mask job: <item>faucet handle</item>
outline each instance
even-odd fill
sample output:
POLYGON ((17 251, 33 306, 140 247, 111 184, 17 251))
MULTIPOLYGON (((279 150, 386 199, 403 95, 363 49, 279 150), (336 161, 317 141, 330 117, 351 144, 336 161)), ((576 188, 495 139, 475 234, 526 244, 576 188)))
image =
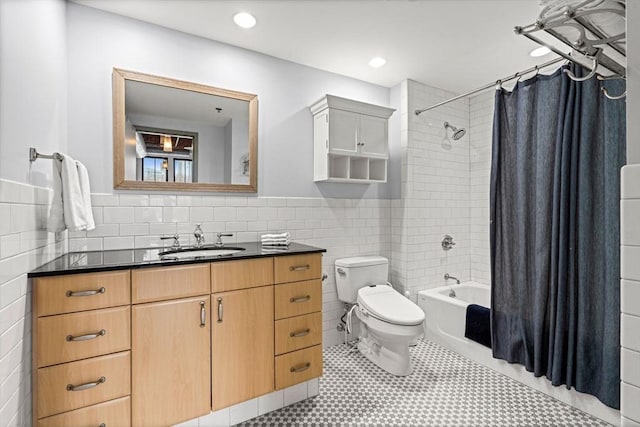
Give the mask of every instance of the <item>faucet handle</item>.
POLYGON ((222 237, 230 237, 234 235, 233 233, 225 233, 219 232, 215 234, 217 239, 215 245, 219 247, 224 245, 224 243, 222 241, 222 237))
POLYGON ((160 240, 166 240, 173 239, 172 248, 175 249, 180 249, 179 236, 178 234, 173 234, 175 235, 171 236, 160 237, 160 240))

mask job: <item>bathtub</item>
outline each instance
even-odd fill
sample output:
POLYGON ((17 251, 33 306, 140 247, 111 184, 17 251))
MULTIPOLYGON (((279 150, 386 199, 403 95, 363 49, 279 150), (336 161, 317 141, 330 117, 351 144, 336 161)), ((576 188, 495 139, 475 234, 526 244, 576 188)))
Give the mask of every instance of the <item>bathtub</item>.
POLYGON ((491 350, 464 337, 465 329, 466 309, 469 304, 476 304, 490 308, 490 286, 471 281, 449 286, 445 286, 418 292, 418 304, 425 313, 425 321, 424 326, 425 338, 451 349, 469 358, 473 352, 481 351, 491 358, 491 350), (456 293, 454 297, 449 296, 452 290, 456 293))
POLYGON ((614 425, 620 425, 620 412, 604 405, 596 398, 590 395, 567 389, 563 386, 554 387, 545 377, 536 377, 521 365, 508 363, 503 360, 493 358, 491 349, 464 337, 466 314, 466 309, 469 304, 476 304, 487 307, 491 307, 490 286, 470 281, 450 286, 443 286, 418 292, 418 304, 425 313, 425 321, 424 326, 425 338, 451 350, 465 357, 513 379, 581 410, 604 420, 614 425), (451 290, 455 291, 456 297, 450 297, 451 290))

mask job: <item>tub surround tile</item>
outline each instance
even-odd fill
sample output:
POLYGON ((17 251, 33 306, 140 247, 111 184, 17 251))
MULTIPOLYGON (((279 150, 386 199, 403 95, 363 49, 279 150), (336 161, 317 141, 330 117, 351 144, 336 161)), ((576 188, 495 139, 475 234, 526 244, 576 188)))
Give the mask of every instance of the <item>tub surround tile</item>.
POLYGON ((623 245, 621 248, 621 278, 630 280, 640 281, 640 246, 627 246, 623 245))
POLYGON ((637 332, 640 331, 640 317, 622 313, 621 318, 621 322, 620 326, 621 334, 621 345, 628 349, 640 352, 640 334, 637 332))
POLYGON ((640 422, 636 422, 630 419, 625 417, 621 417, 621 427, 640 427, 640 422))
POLYGON ((640 281, 627 280, 623 279, 621 282, 621 312, 637 316, 640 316, 640 281))
POLYGON ((640 422, 640 405, 637 403, 640 402, 640 388, 622 381, 621 386, 621 412, 624 417, 635 422, 640 422))
POLYGON ((624 245, 640 246, 640 221, 638 220, 640 217, 640 199, 633 200, 622 200, 621 205, 621 244, 624 245))
POLYGON ((629 348, 621 348, 621 380, 627 383, 635 386, 640 388, 640 369, 636 368, 640 365, 640 352, 628 349, 629 348))
POLYGON ((640 164, 633 164, 624 166, 621 171, 621 199, 640 199, 640 164))

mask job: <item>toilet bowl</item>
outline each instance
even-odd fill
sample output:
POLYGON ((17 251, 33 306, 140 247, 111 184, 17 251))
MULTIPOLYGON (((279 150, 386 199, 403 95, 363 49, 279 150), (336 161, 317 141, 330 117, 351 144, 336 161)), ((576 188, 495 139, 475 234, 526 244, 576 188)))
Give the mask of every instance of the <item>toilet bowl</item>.
POLYGON ((409 344, 423 335, 424 313, 417 305, 403 296, 387 284, 388 260, 382 257, 356 257, 336 260, 336 279, 339 299, 345 302, 357 305, 356 314, 361 323, 358 346, 359 351, 372 362, 389 373, 400 376, 409 375, 412 371, 409 349, 409 344))

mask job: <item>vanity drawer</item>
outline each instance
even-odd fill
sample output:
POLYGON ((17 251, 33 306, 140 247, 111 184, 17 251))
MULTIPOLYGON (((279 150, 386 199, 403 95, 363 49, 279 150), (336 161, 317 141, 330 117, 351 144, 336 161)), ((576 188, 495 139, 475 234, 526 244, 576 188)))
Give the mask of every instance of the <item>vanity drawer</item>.
POLYGON ((83 408, 41 419, 36 422, 36 427, 84 427, 88 426, 97 427, 103 425, 106 427, 130 427, 130 420, 131 404, 129 396, 117 399, 83 408))
POLYGON ((304 254, 302 255, 282 256, 274 258, 274 269, 275 283, 282 283, 321 278, 322 254, 304 254))
POLYGON ((264 286, 273 284, 274 277, 273 272, 273 262, 272 258, 258 258, 245 260, 215 262, 211 263, 211 291, 214 293, 264 286))
POLYGON ((276 389, 279 390, 310 379, 318 377, 322 375, 322 346, 318 345, 313 347, 289 353, 276 357, 276 389))
POLYGON ((38 278, 34 279, 34 313, 37 317, 49 315, 60 314, 130 304, 130 270, 111 272, 66 275, 38 278))
POLYGON ((209 294, 211 293, 210 282, 210 265, 207 263, 182 266, 138 269, 132 271, 132 303, 134 304, 188 297, 209 294))
POLYGON ((36 319, 37 324, 36 349, 36 360, 37 368, 130 349, 130 306, 44 317, 36 319))
POLYGON ((131 391, 131 374, 130 370, 131 362, 130 351, 119 353, 38 369, 36 375, 36 412, 38 419, 129 395, 131 391), (75 386, 76 390, 68 389, 75 386))
POLYGON ((318 312, 322 310, 322 283, 320 279, 283 284, 275 285, 275 320, 314 312, 318 312))
POLYGON ((276 355, 290 352, 315 345, 321 344, 322 336, 322 312, 316 313, 284 319, 275 321, 275 351, 276 355))

